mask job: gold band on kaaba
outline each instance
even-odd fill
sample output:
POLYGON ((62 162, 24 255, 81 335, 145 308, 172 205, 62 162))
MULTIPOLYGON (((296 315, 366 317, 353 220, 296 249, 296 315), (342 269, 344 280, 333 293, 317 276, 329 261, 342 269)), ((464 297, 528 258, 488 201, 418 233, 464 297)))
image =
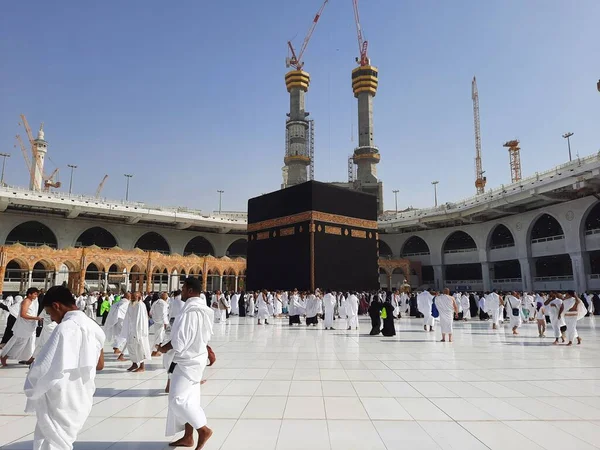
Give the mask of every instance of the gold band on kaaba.
POLYGON ((265 221, 248 224, 247 231, 249 233, 281 227, 286 227, 298 223, 310 221, 324 222, 328 224, 343 225, 355 228, 371 230, 377 230, 377 221, 366 220, 316 211, 309 211, 297 214, 280 218, 270 219, 265 221))

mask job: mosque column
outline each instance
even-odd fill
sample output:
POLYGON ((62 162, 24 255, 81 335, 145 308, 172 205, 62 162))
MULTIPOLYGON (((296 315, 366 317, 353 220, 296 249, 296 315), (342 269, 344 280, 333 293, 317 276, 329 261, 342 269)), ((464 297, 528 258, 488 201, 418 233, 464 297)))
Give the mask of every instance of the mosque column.
POLYGON ((237 274, 235 277, 235 287, 234 291, 237 292, 238 292, 238 278, 239 278, 237 274))
POLYGON ((104 282, 105 290, 107 291, 109 290, 108 277, 108 271, 105 271, 104 276, 104 282))
POLYGON ((223 292, 223 275, 219 275, 219 291, 223 292))
POLYGON ((55 269, 53 277, 54 276, 52 284, 55 285, 57 285, 57 281, 59 276, 59 270, 56 270, 55 269))
POLYGON ((207 281, 208 275, 206 270, 205 269, 202 273, 202 289, 203 291, 207 291, 207 281))
POLYGON ((573 274, 574 286, 575 291, 580 294, 587 291, 587 275, 588 271, 586 265, 584 252, 575 252, 570 254, 573 274))
POLYGON ((392 291, 392 274, 388 274, 388 290, 392 291))
POLYGON ((492 290, 492 286, 490 274, 490 263, 486 261, 482 262, 481 261, 482 274, 483 286, 483 290, 486 291, 490 291, 492 290))
POLYGON ((5 265, 1 265, 3 266, 0 266, 0 293, 4 292, 3 291, 3 285, 4 281, 5 273, 6 268, 5 265))
POLYGON ((28 273, 28 276, 27 289, 31 288, 32 286, 33 281, 32 276, 32 271, 31 269, 28 273))
POLYGON ((434 275, 434 279, 435 287, 437 290, 441 290, 445 287, 444 270, 444 265, 433 265, 434 275))
POLYGON ((520 258, 519 261, 521 270, 522 286, 522 290, 526 292, 533 292, 534 290, 533 279, 531 267, 532 261, 530 258, 520 258))

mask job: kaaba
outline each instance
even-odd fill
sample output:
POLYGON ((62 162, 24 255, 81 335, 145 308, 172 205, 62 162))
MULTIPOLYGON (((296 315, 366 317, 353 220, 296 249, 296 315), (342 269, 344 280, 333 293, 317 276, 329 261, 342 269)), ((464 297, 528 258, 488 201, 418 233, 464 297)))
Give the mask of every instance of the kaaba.
POLYGON ((246 281, 248 290, 254 291, 263 289, 313 291, 317 288, 341 291, 355 290, 360 291, 375 290, 379 288, 378 262, 377 196, 314 181, 310 181, 250 199, 248 203, 248 237, 246 281))

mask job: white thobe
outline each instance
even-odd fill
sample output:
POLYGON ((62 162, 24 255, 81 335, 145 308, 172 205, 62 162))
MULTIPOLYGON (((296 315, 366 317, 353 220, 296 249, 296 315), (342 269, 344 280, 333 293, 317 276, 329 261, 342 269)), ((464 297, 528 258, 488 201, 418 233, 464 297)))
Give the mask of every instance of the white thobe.
POLYGON ((255 311, 255 303, 254 296, 250 294, 247 303, 248 307, 247 308, 247 315, 254 317, 255 311))
POLYGON ((85 297, 82 295, 81 295, 77 298, 76 303, 77 308, 81 311, 84 311, 86 306, 86 297, 85 297))
POLYGON ((174 319, 180 312, 184 305, 183 301, 181 299, 181 295, 179 295, 174 297, 169 300, 169 317, 170 321, 174 320, 174 319))
POLYGON ((269 306, 262 293, 261 292, 258 296, 257 301, 257 307, 258 311, 257 316, 258 320, 267 320, 270 315, 269 308, 269 306))
POLYGON ((231 296, 231 314, 234 315, 238 315, 239 313, 239 299, 240 295, 239 294, 235 294, 231 296))
POLYGON ((442 334, 452 334, 453 328, 453 320, 455 312, 454 302, 455 302, 454 298, 448 295, 443 294, 435 297, 435 303, 439 313, 440 325, 441 330, 442 334))
POLYGON ((522 323, 522 312, 521 308, 522 304, 522 300, 511 295, 507 295, 505 298, 506 307, 508 308, 508 312, 510 319, 510 324, 511 328, 518 328, 522 323), (513 313, 513 308, 518 310, 518 314, 515 316, 513 313))
POLYGON ((500 306, 499 297, 496 293, 492 293, 485 297, 485 303, 488 313, 491 314, 491 319, 494 325, 498 326, 500 318, 500 306))
POLYGON ((433 295, 427 291, 425 291, 417 295, 417 305, 418 309, 423 315, 423 326, 434 327, 435 319, 432 315, 433 295))
POLYGON ((133 363, 139 364, 151 358, 151 354, 148 337, 149 333, 148 326, 148 316, 146 306, 142 301, 131 302, 127 310, 121 335, 127 340, 127 348, 130 358, 133 363))
POLYGON ((568 311, 576 305, 576 299, 573 297, 570 298, 566 299, 563 301, 564 307, 563 313, 567 329, 566 333, 568 342, 572 342, 576 338, 578 337, 577 329, 578 311, 568 311))
POLYGON ((207 419, 201 405, 201 389, 200 384, 208 357, 207 346, 213 331, 214 311, 207 306, 203 305, 198 297, 187 299, 183 308, 173 323, 170 342, 173 348, 170 352, 170 359, 175 366, 170 378, 170 386, 167 419, 166 424, 166 435, 171 436, 184 430, 185 424, 189 423, 195 430, 201 428, 207 424, 207 419))
POLYGON ((112 305, 107 317, 104 327, 107 342, 113 341, 112 347, 121 349, 122 350, 126 342, 126 337, 122 337, 122 333, 124 321, 130 302, 127 298, 122 297, 119 301, 112 305))
POLYGON ((348 319, 348 327, 350 328, 355 327, 353 328, 358 328, 358 313, 359 301, 357 297, 353 294, 351 294, 346 301, 346 312, 348 319))
POLYGON ((546 311, 549 312, 550 321, 553 329, 555 339, 561 338, 562 334, 561 329, 560 331, 561 326, 566 326, 566 323, 564 319, 564 313, 562 314, 560 319, 558 319, 559 312, 563 302, 561 299, 555 298, 547 305, 546 311))
POLYGON ((334 320, 334 312, 336 301, 335 297, 330 293, 324 295, 323 299, 324 321, 324 328, 332 328, 334 320))
MULTIPOLYGON (((0 354, 3 357, 7 356, 11 359, 22 360, 29 360, 33 354, 35 349, 37 321, 34 320, 24 319, 20 314, 21 303, 12 306, 17 307, 19 311, 13 330, 13 335, 2 350, 0 354)), ((32 301, 27 311, 28 316, 36 317, 38 309, 38 299, 32 301)))
POLYGON ((88 317, 94 320, 95 320, 94 307, 94 306, 97 302, 97 297, 93 296, 94 295, 89 295, 86 300, 86 303, 85 312, 88 317))
POLYGON ((462 295, 460 301, 463 313, 463 319, 469 319, 471 318, 470 307, 470 303, 469 296, 465 295, 462 295))
POLYGON ((283 310, 283 304, 282 297, 281 295, 277 295, 272 299, 274 306, 274 314, 278 316, 282 314, 283 310))
POLYGON ((267 294, 267 308, 269 316, 273 316, 274 314, 274 310, 273 297, 271 294, 267 294))
POLYGON ((24 390, 27 399, 26 412, 35 412, 37 420, 34 436, 33 450, 70 450, 92 409, 95 387, 96 366, 106 337, 96 322, 90 319, 82 311, 71 311, 66 313, 61 322, 56 328, 32 365, 25 381, 24 390))
POLYGON ((49 314, 45 310, 44 309, 40 315, 43 319, 43 327, 40 336, 36 339, 36 343, 34 352, 33 357, 37 358, 42 349, 50 337, 52 333, 58 324, 52 320, 49 314))
POLYGON ((307 318, 311 318, 315 317, 318 313, 319 306, 319 302, 318 298, 314 295, 309 295, 306 301, 306 316, 307 318))
POLYGON ((154 335, 153 346, 161 345, 164 342, 166 333, 166 326, 169 321, 168 308, 168 304, 165 300, 159 299, 152 306, 150 311, 152 318, 153 322, 152 329, 154 335))

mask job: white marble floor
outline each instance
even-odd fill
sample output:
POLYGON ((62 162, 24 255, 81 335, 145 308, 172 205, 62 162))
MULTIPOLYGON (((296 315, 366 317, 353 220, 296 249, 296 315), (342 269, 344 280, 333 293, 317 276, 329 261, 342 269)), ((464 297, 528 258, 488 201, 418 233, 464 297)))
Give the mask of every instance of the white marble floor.
MULTIPOLYGON (((578 323, 583 346, 551 346, 552 338, 539 339, 535 324, 523 325, 520 336, 512 336, 507 326, 493 333, 488 322, 473 321, 456 324, 454 344, 439 343, 439 333, 424 333, 418 319, 402 319, 397 323, 398 333, 395 338, 371 337, 366 334, 370 327, 366 318, 361 319, 360 332, 289 327, 283 318, 268 326, 257 326, 252 319, 233 318, 226 324, 216 325, 212 345, 218 358, 214 367, 206 371, 207 383, 203 386, 202 401, 214 433, 206 448, 227 450, 318 449, 348 450, 403 449, 590 449, 600 447, 600 321, 586 318, 578 323)), ((142 375, 126 373, 127 363, 118 363, 110 354, 105 370, 98 374, 95 406, 74 448, 83 450, 120 449, 164 449, 169 440, 164 435, 167 400, 163 392, 166 376, 157 358, 142 375)), ((11 450, 31 448, 35 418, 23 413, 25 401, 22 389, 26 368, 14 366, 0 370, 0 447, 11 450)), ((336 321, 341 330, 346 321, 336 321)))

